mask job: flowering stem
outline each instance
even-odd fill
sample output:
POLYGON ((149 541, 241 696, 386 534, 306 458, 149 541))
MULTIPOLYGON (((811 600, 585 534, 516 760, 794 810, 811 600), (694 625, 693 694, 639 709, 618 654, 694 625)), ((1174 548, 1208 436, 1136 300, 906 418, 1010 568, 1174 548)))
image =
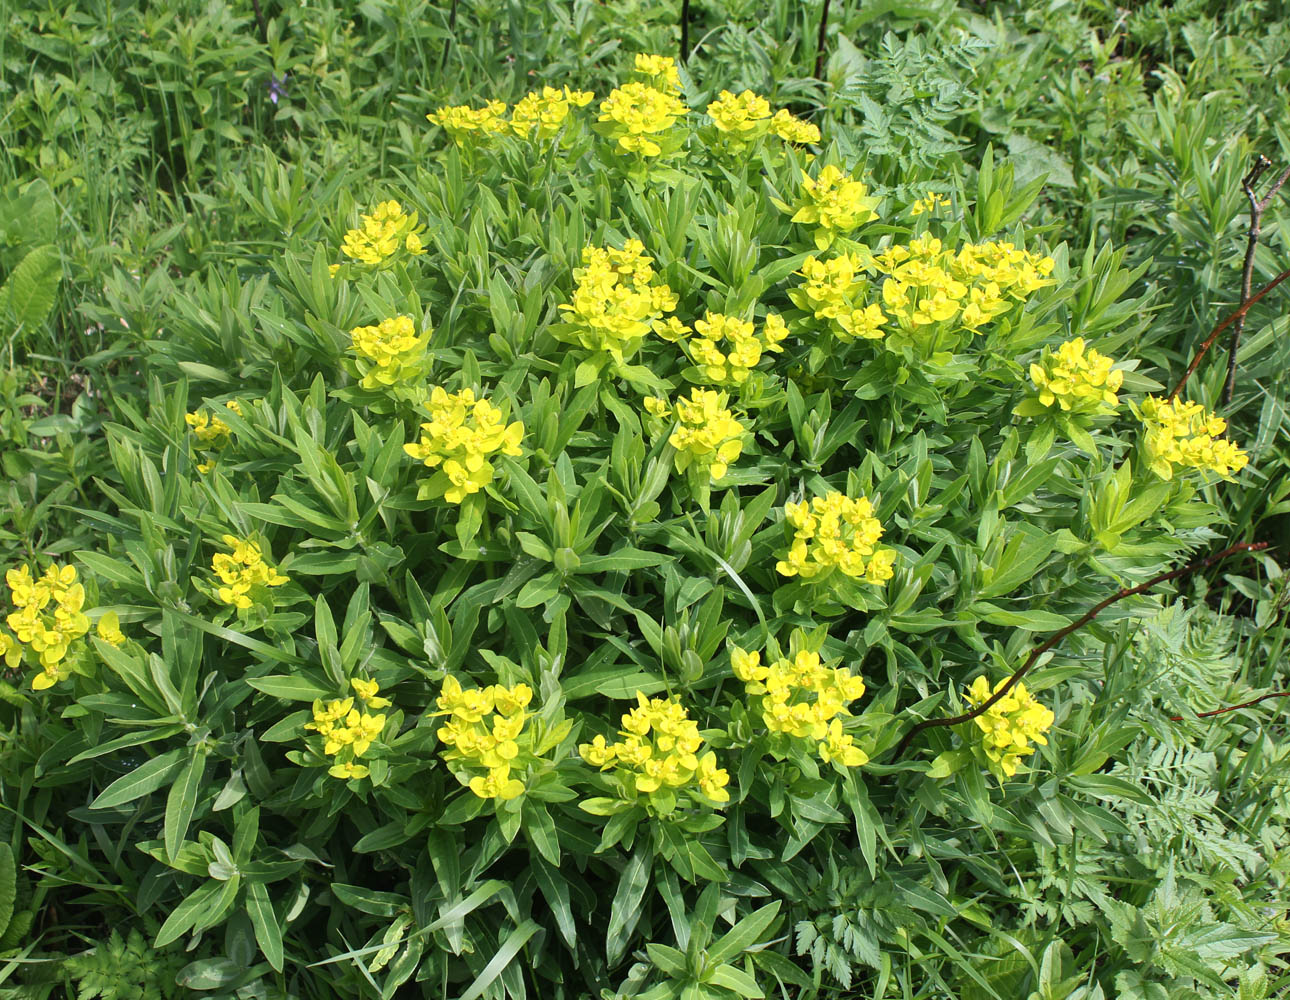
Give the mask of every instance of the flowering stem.
MULTIPOLYGON (((1290 179, 1290 166, 1275 181, 1262 199, 1256 197, 1254 185, 1263 172, 1272 166, 1271 161, 1261 154, 1241 183, 1250 205, 1250 223, 1242 279, 1241 302, 1246 302, 1250 296, 1255 255, 1261 231, 1262 216, 1272 199, 1283 185, 1290 179)), ((1236 320, 1229 347, 1228 370, 1221 402, 1225 406, 1230 404, 1235 386, 1237 354, 1244 326, 1245 318, 1243 314, 1236 320)))
POLYGON ((1132 588, 1123 588, 1096 605, 1078 620, 1058 631, 1032 650, 1020 668, 986 700, 970 711, 957 716, 946 718, 926 719, 914 725, 897 746, 895 757, 900 757, 916 735, 927 729, 957 725, 972 720, 987 711, 1010 691, 1031 668, 1041 655, 1056 646, 1062 639, 1086 625, 1109 606, 1121 600, 1147 591, 1158 585, 1190 574, 1205 568, 1237 552, 1262 550, 1269 546, 1266 542, 1240 543, 1229 547, 1214 555, 1156 576, 1132 588))
POLYGON ((1176 399, 1204 356, 1223 330, 1244 316, 1247 311, 1265 295, 1290 276, 1290 269, 1280 274, 1254 296, 1245 300, 1239 308, 1217 325, 1203 343, 1170 395, 1171 400, 1176 399))
POLYGON ((822 74, 825 58, 825 44, 830 4, 830 0, 824 0, 817 38, 817 54, 814 69, 814 75, 816 79, 822 79, 822 74))
MULTIPOLYGON (((1250 707, 1268 699, 1290 697, 1290 691, 1268 693, 1239 704, 1196 714, 1195 718, 1207 718, 1250 707)), ((1171 716, 1169 721, 1178 722, 1185 721, 1183 716, 1171 716)))

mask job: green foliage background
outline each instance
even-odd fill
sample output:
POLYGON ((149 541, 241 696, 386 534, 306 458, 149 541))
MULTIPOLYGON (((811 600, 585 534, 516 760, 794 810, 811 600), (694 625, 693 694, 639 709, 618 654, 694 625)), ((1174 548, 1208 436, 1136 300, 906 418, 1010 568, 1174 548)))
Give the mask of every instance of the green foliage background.
MULTIPOLYGON (((544 82, 608 91, 638 51, 676 52, 674 2, 267 3, 263 40, 251 5, 101 3, 0 9, 0 302, 8 356, 0 403, 7 563, 73 559, 156 659, 135 664, 166 678, 130 690, 117 680, 73 704, 23 693, 16 674, 3 689, 0 885, 0 990, 11 996, 439 996, 730 995, 753 980, 768 996, 1266 998, 1284 991, 1286 768, 1276 701, 1207 720, 1192 717, 1284 685, 1287 319, 1282 296, 1251 310, 1229 421, 1253 459, 1239 486, 1206 487, 1165 537, 1155 509, 1124 528, 1120 554, 1088 528, 1116 488, 1101 466, 1060 448, 1036 475, 1000 391, 957 397, 955 421, 866 402, 850 410, 837 373, 764 405, 763 437, 704 516, 680 480, 650 482, 650 443, 622 413, 631 392, 578 397, 545 329, 582 245, 638 234, 693 311, 739 295, 748 272, 781 289, 788 223, 710 183, 639 194, 609 175, 552 173, 518 155, 476 177, 423 117, 440 104, 514 98, 544 82), (875 760, 856 780, 802 780, 784 766, 731 776, 747 793, 717 830, 672 842, 655 828, 601 852, 600 825, 568 802, 530 805, 510 849, 495 819, 465 816, 461 789, 431 759, 430 723, 416 724, 446 669, 487 683, 505 671, 611 729, 635 689, 678 692, 714 729, 734 727, 725 639, 759 646, 763 617, 777 636, 825 621, 772 598, 781 503, 814 477, 875 496, 903 557, 883 602, 830 621, 830 649, 867 678, 858 737, 875 760), (452 516, 397 503, 416 473, 388 459, 388 432, 336 397, 345 332, 380 308, 412 313, 451 333, 435 372, 499 387, 546 456, 508 470, 504 493, 518 506, 473 560, 454 559, 452 516), (974 767, 938 782, 923 774, 945 731, 899 763, 887 751, 913 719, 950 711, 949 692, 988 666, 998 677, 1036 641, 1112 591, 1196 552, 1258 538, 1274 549, 1107 613, 1036 672, 1033 685, 1059 718, 1033 772, 998 788, 974 767), (402 783, 357 801, 283 758, 300 734, 265 740, 295 707, 362 663, 407 712, 402 783), (197 587, 222 532, 261 530, 296 583, 291 603, 257 631, 213 617, 197 587), (385 196, 416 206, 435 241, 433 271, 385 274, 361 297, 324 277, 345 228, 385 196), (260 399, 235 426, 234 472, 204 482, 193 472, 183 413, 232 396, 260 399), (511 541, 518 530, 578 555, 583 571, 566 577, 511 541), (193 895, 188 913, 212 926, 195 937, 160 930, 193 895), (1086 547, 1052 552, 1060 528, 1086 547)), ((1208 331, 1237 301, 1247 219, 1240 181, 1256 151, 1289 163, 1290 14, 1282 3, 871 3, 833 5, 823 81, 812 79, 820 3, 694 2, 686 102, 700 109, 722 89, 751 88, 811 119, 893 206, 933 189, 954 193, 968 239, 1005 229, 1055 254, 1063 282, 1029 314, 1045 337, 1084 334, 1117 358, 1139 358, 1140 389, 1173 382, 1208 331), (1005 225, 982 226, 983 206, 1011 173, 1013 193, 1044 179, 1005 225)), ((1283 196, 1266 217, 1254 285, 1290 267, 1283 196)), ((1217 405, 1226 363, 1218 350, 1191 381, 1192 397, 1217 405)))

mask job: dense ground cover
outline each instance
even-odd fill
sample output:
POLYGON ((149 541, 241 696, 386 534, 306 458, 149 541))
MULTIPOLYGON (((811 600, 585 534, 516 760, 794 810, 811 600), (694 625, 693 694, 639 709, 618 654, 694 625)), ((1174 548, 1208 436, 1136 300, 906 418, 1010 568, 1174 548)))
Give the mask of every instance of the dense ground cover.
MULTIPOLYGON (((1178 395, 1228 419, 1192 425, 1164 404, 1210 329, 1240 302, 1250 205, 1241 184, 1260 153, 1274 164, 1251 182, 1257 199, 1289 163, 1290 28, 1283 3, 849 4, 799 4, 694 3, 682 34, 675 3, 370 3, 97 5, 15 9, 0 39, 0 300, 9 351, 4 393, 6 623, 0 766, 0 990, 11 996, 457 996, 1270 997, 1284 991, 1286 767, 1279 716, 1284 688, 1287 322, 1282 287, 1248 311, 1230 403, 1225 334, 1178 395), (975 721, 913 730, 976 706, 1021 667, 1027 676, 975 721), (1269 549, 1204 561, 1257 540, 1269 549)), ((1251 267, 1254 290, 1290 267, 1283 195, 1269 200, 1251 267)))

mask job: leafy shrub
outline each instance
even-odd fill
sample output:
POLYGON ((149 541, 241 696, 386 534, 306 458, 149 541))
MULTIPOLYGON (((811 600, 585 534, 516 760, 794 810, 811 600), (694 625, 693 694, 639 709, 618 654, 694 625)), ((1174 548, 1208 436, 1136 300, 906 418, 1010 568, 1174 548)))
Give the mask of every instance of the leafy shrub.
MULTIPOLYGON (((224 994, 390 996, 416 982, 425 994, 718 996, 869 981, 874 995, 1187 995, 1254 982, 1286 932, 1214 875, 1215 854, 1180 880, 1171 855, 1120 868, 1155 749, 1140 733, 1159 712, 1128 651, 1127 627, 1158 614, 1158 598, 1127 601, 1040 664, 992 716, 993 744, 976 724, 932 731, 902 757, 894 749, 915 720, 953 715, 1014 672, 1034 644, 1125 584, 1146 580, 1219 538, 1225 511, 1206 499, 1217 476, 1240 469, 1217 423, 1202 419, 1186 448, 1133 418, 1168 381, 1126 355, 1147 326, 1122 249, 1045 245, 1025 220, 1041 188, 986 151, 972 188, 883 151, 874 176, 829 132, 748 96, 685 107, 667 61, 649 60, 612 97, 538 91, 518 111, 417 109, 458 127, 452 147, 390 182, 355 191, 321 247, 295 229, 221 281, 187 282, 164 335, 143 343, 150 391, 111 422, 95 545, 73 555, 82 572, 14 603, 45 616, 8 640, 9 652, 58 682, 41 694, 9 692, 8 781, 40 790, 41 869, 52 885, 81 886, 106 919, 156 918, 155 950, 192 952, 180 982, 224 994), (1182 915, 1200 928, 1158 951, 1182 915), (1090 900, 1109 914, 1088 930, 1090 900)), ((1216 766, 1184 749, 1200 801, 1217 801, 1216 766)), ((1250 876, 1282 883, 1262 844, 1238 853, 1250 876)), ((37 587, 15 570, 14 596, 37 587)))

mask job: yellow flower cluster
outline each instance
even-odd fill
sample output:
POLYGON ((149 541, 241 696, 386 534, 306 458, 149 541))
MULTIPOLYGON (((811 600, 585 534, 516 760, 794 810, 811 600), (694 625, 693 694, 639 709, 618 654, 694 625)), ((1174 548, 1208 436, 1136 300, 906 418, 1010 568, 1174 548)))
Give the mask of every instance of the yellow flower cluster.
POLYGON ((1139 415, 1145 430, 1144 445, 1149 466, 1161 479, 1172 480, 1175 468, 1194 468, 1210 470, 1224 478, 1229 478, 1248 464, 1248 455, 1231 441, 1218 437, 1226 432, 1227 424, 1224 419, 1206 411, 1199 403, 1149 397, 1141 405, 1139 415))
POLYGON ((1086 348, 1083 338, 1076 338, 1059 346, 1056 351, 1045 348, 1039 362, 1030 364, 1030 376, 1038 395, 1020 404, 1015 411, 1022 416, 1034 416, 1047 411, 1056 403, 1062 411, 1091 416, 1114 411, 1120 401, 1117 394, 1123 383, 1123 372, 1112 368, 1113 360, 1091 348, 1086 348))
POLYGON ((825 668, 816 652, 800 651, 791 659, 781 658, 769 664, 762 664, 760 651, 751 652, 735 647, 730 656, 735 677, 744 682, 747 695, 760 696, 759 711, 768 730, 810 744, 824 763, 836 761, 849 768, 866 764, 869 758, 843 730, 841 717, 851 715, 847 705, 864 695, 865 683, 846 668, 825 668))
POLYGON ((222 535, 222 542, 232 550, 232 554, 218 553, 212 559, 212 569, 221 585, 215 589, 218 600, 242 610, 252 607, 254 590, 258 588, 279 586, 289 582, 287 577, 265 562, 260 545, 256 541, 239 539, 231 534, 222 535))
POLYGON ((785 507, 786 520, 794 530, 793 540, 785 557, 776 564, 777 571, 784 576, 800 576, 803 580, 822 581, 836 569, 853 578, 863 578, 871 584, 880 585, 892 577, 896 551, 877 547, 884 530, 874 514, 872 503, 865 497, 854 499, 832 490, 824 497, 815 497, 810 502, 788 503, 785 507))
POLYGON ((351 330, 352 348, 358 360, 361 387, 368 390, 386 389, 395 385, 409 383, 425 374, 425 350, 429 331, 418 337, 412 318, 407 315, 384 319, 376 326, 357 327, 351 330))
POLYGON ((728 773, 718 767, 715 752, 702 753, 703 741, 696 724, 678 702, 662 699, 647 699, 643 693, 637 692, 637 706, 622 716, 621 740, 610 744, 600 734, 591 743, 579 745, 579 753, 588 763, 604 770, 613 768, 629 790, 649 796, 661 793, 672 796, 684 789, 697 790, 704 798, 717 802, 729 802, 728 773))
MULTIPOLYGON (((341 248, 344 254, 364 264, 377 265, 390 258, 402 249, 414 255, 425 254, 417 225, 418 213, 404 213, 399 201, 389 200, 378 204, 371 215, 361 215, 362 226, 346 232, 341 248)), ((333 264, 333 273, 338 266, 333 264)))
POLYGON ((530 92, 513 107, 509 126, 512 133, 521 138, 527 138, 534 134, 541 139, 550 138, 558 132, 568 116, 571 107, 585 107, 595 98, 592 92, 571 90, 567 87, 557 89, 545 85, 540 92, 530 92))
MULTIPOLYGON (((229 443, 231 431, 229 425, 219 418, 203 410, 186 414, 185 422, 192 431, 199 448, 207 452, 206 460, 197 465, 198 472, 208 474, 216 465, 216 454, 229 443)), ((244 413, 238 400, 229 400, 224 404, 226 409, 240 416, 244 413)))
POLYGON ((817 144, 821 139, 821 134, 818 127, 795 116, 786 109, 779 109, 771 119, 771 131, 787 143, 798 145, 817 144))
POLYGON ((634 58, 634 71, 651 85, 665 91, 680 92, 681 86, 678 69, 673 57, 650 54, 637 54, 634 58))
POLYGON ((615 140, 620 149, 646 157, 657 157, 678 147, 682 137, 665 137, 679 119, 688 113, 687 107, 674 94, 640 82, 629 82, 613 90, 601 104, 597 130, 607 137, 615 140))
POLYGON ((849 234, 865 223, 879 218, 874 210, 881 199, 868 196, 867 186, 845 174, 836 166, 830 165, 822 168, 815 179, 806 174, 802 177, 800 194, 791 221, 816 227, 815 242, 819 250, 827 249, 837 237, 849 234))
POLYGON ((488 774, 472 776, 467 785, 475 795, 482 798, 514 799, 524 792, 524 783, 512 776, 512 768, 518 766, 525 734, 526 710, 534 693, 528 685, 521 683, 509 688, 502 685, 465 689, 450 674, 444 681, 437 703, 440 710, 436 715, 449 715, 450 719, 438 730, 439 740, 452 749, 444 754, 447 760, 460 760, 472 766, 486 768, 488 774))
POLYGON ((778 314, 769 313, 759 335, 752 322, 710 311, 693 325, 696 336, 686 338, 689 329, 678 323, 658 328, 657 332, 667 340, 684 338, 684 347, 699 371, 699 380, 720 385, 738 385, 746 381, 750 372, 760 361, 764 352, 780 353, 783 349, 781 344, 788 334, 787 326, 778 314))
POLYGON ((811 255, 805 260, 799 272, 805 280, 800 286, 789 290, 789 297, 797 306, 817 319, 828 320, 833 331, 843 342, 858 339, 881 339, 884 335, 885 314, 877 304, 863 305, 863 298, 869 282, 857 277, 862 269, 860 257, 847 253, 823 261, 811 255))
MULTIPOLYGON (((14 669, 21 662, 24 645, 34 654, 41 669, 32 679, 33 690, 44 690, 69 677, 72 671, 66 661, 71 645, 87 634, 90 622, 83 610, 85 599, 84 585, 78 583, 75 566, 52 563, 41 578, 33 578, 29 565, 7 571, 6 578, 14 611, 7 616, 6 622, 13 635, 0 632, 0 649, 9 667, 14 669)), ((111 619, 112 631, 102 637, 109 640, 112 633, 119 634, 114 614, 111 619)))
POLYGON ((1008 310, 1037 290, 1052 283, 1053 258, 1036 255, 1005 241, 963 245, 957 252, 944 247, 938 238, 922 237, 911 240, 907 245, 894 245, 872 258, 878 270, 888 276, 882 285, 882 301, 888 316, 895 319, 907 333, 935 324, 954 322, 960 327, 973 331, 1008 310))
POLYGON ((681 398, 673 405, 658 397, 646 397, 644 403, 648 413, 659 418, 674 416, 677 422, 668 442, 676 449, 675 463, 677 471, 682 473, 692 466, 701 471, 706 471, 713 482, 720 481, 728 471, 728 466, 742 454, 745 428, 725 406, 727 399, 724 393, 694 388, 689 399, 681 398))
POLYGON ((431 123, 441 127, 459 144, 465 144, 478 137, 500 134, 507 131, 506 113, 507 105, 500 101, 490 101, 480 108, 474 108, 464 105, 442 107, 426 116, 431 123))
POLYGON ((313 704, 313 720, 305 724, 304 729, 317 731, 324 739, 323 754, 336 759, 328 773, 333 777, 344 780, 365 778, 369 773, 368 765, 357 763, 380 737, 385 727, 386 715, 369 713, 392 704, 388 699, 378 696, 379 687, 376 681, 356 678, 351 680, 359 705, 355 707, 355 697, 327 701, 315 700, 313 704))
MULTIPOLYGON (((1010 777, 1016 773, 1020 759, 1034 752, 1029 743, 1047 745, 1044 734, 1054 722, 1053 712, 1035 700, 1026 689, 1024 683, 1018 682, 993 706, 973 720, 983 734, 983 747, 989 759, 997 764, 1004 774, 1010 777)), ((1007 679, 1001 680, 992 691, 986 677, 982 675, 976 678, 965 695, 967 703, 976 708, 1007 683, 1007 679)))
POLYGON ((934 212, 939 207, 951 205, 950 199, 940 194, 932 193, 923 198, 917 200, 909 206, 909 215, 916 217, 920 215, 934 212))
POLYGON ((717 99, 707 106, 706 111, 718 133, 732 149, 739 150, 751 142, 767 134, 773 134, 787 142, 800 145, 820 142, 818 127, 797 118, 784 108, 772 113, 769 101, 748 89, 737 95, 723 89, 717 99))
POLYGON ((662 315, 677 308, 677 296, 667 284, 654 284, 653 258, 645 254, 643 243, 632 238, 620 250, 609 247, 588 247, 583 250, 582 267, 572 270, 575 283, 571 303, 560 304, 559 308, 567 322, 553 332, 562 339, 596 353, 606 353, 620 366, 635 353, 651 329, 662 329, 662 315))
POLYGON ((485 398, 477 399, 470 388, 449 394, 443 387, 434 386, 428 405, 431 421, 420 424, 421 436, 418 442, 404 444, 405 453, 432 468, 441 467, 442 482, 430 484, 430 495, 442 494, 448 502, 460 504, 468 495, 476 493, 493 480, 495 472, 489 458, 497 453, 518 457, 524 429, 522 422, 506 424, 502 412, 485 398))

